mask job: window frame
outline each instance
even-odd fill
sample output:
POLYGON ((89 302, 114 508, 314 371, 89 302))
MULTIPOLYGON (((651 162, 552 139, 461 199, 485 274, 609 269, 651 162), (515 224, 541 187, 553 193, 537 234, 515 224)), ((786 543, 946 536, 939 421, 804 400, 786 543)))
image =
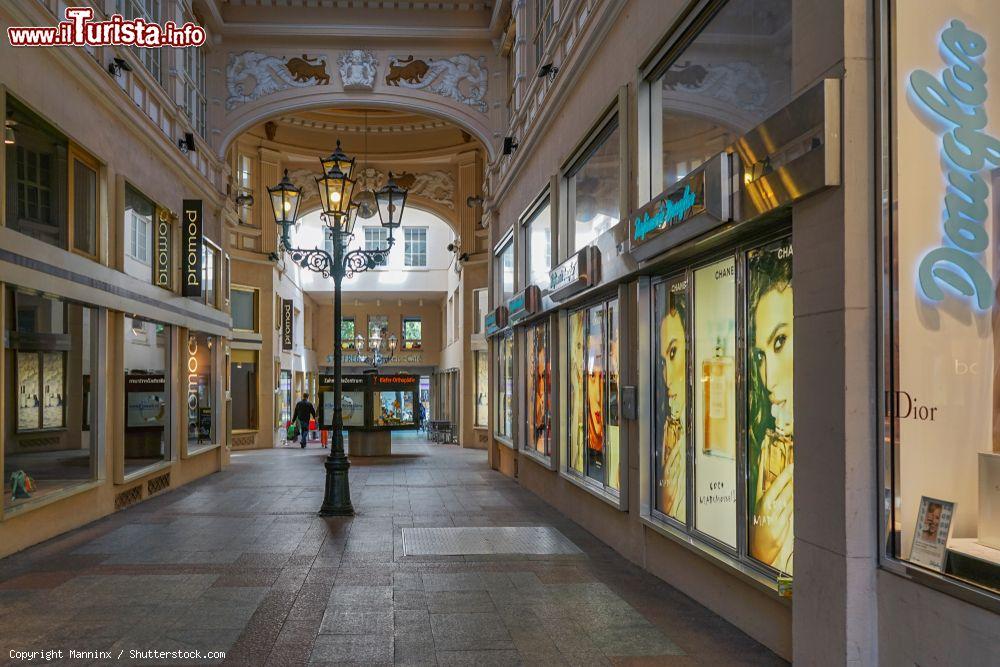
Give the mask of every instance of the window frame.
MULTIPOLYGON (((142 5, 140 0, 116 0, 116 13, 123 15, 128 20, 133 20, 140 17, 147 22, 162 24, 161 18, 163 13, 163 8, 161 0, 147 0, 155 4, 155 16, 147 11, 142 5)), ((164 82, 163 73, 162 49, 133 47, 133 52, 136 58, 148 72, 161 86, 164 82)))
POLYGON ((493 254, 493 274, 495 291, 493 295, 494 307, 505 306, 508 298, 504 289, 504 277, 503 254, 510 248, 512 259, 513 284, 511 295, 517 293, 517 262, 515 242, 515 229, 513 228, 505 233, 501 239, 494 247, 493 254))
MULTIPOLYGON (((206 88, 207 54, 205 46, 190 46, 181 50, 179 65, 176 69, 182 96, 181 108, 197 134, 207 140, 208 136, 207 127, 207 101, 206 88)), ((194 17, 185 12, 184 20, 194 22, 194 17)))
POLYGON ((401 338, 400 343, 402 351, 418 351, 422 349, 422 318, 419 316, 402 316, 401 323, 401 338), (421 334, 419 338, 412 339, 407 337, 406 324, 416 322, 419 326, 421 334), (408 347, 407 343, 414 343, 408 347))
MULTIPOLYGON (((124 441, 116 456, 115 465, 115 482, 119 484, 130 482, 156 471, 168 467, 179 458, 178 447, 174 446, 173 436, 180 431, 174 417, 177 407, 175 393, 177 388, 174 382, 174 376, 170 369, 176 368, 180 358, 180 352, 175 333, 179 327, 157 320, 142 318, 143 325, 163 326, 166 340, 165 378, 164 382, 168 405, 168 417, 166 421, 164 436, 169 450, 168 455, 162 460, 130 470, 126 468, 124 441)), ((127 422, 120 426, 123 439, 127 422)), ((130 315, 124 315, 123 324, 127 325, 130 315)), ((123 348, 122 360, 124 365, 125 353, 123 348)), ((123 347, 129 343, 123 340, 123 347)))
MULTIPOLYGON (((383 250, 387 247, 388 231, 386 228, 379 226, 364 226, 362 229, 362 249, 368 252, 379 250, 383 250), (375 232, 379 238, 376 240, 369 240, 369 231, 375 232)), ((382 257, 382 261, 376 261, 375 270, 383 270, 389 267, 388 254, 382 257)))
POLYGON ((403 257, 405 269, 424 269, 428 267, 428 227, 424 226, 411 226, 409 227, 403 227, 404 255, 403 257), (423 251, 410 250, 410 243, 416 244, 416 241, 409 238, 410 234, 415 234, 420 231, 423 235, 423 251), (410 258, 414 256, 418 257, 422 255, 423 259, 423 263, 410 263, 410 258))
POLYGON ((158 218, 159 208, 156 203, 136 187, 125 181, 125 198, 123 206, 124 230, 124 255, 141 264, 150 268, 152 274, 150 282, 155 284, 155 268, 153 264, 153 245, 155 234, 154 227, 158 218), (146 240, 146 248, 148 257, 144 258, 133 253, 133 246, 138 247, 138 237, 135 233, 135 224, 136 216, 134 208, 129 208, 128 201, 129 190, 150 205, 152 210, 148 226, 148 232, 146 240))
MULTIPOLYGON (((253 312, 252 317, 254 325, 252 329, 248 329, 240 328, 235 325, 235 317, 234 319, 233 332, 256 333, 260 333, 260 309, 259 305, 260 297, 260 289, 255 287, 233 283, 230 287, 230 296, 234 292, 252 293, 252 302, 253 312)), ((231 309, 236 302, 230 297, 231 309)))
POLYGON ((541 67, 550 42, 555 32, 555 27, 558 20, 558 8, 556 0, 532 0, 533 10, 531 16, 532 35, 531 39, 533 64, 536 71, 541 67))
POLYGON ((494 375, 495 380, 494 401, 494 414, 493 435, 496 440, 508 448, 517 449, 516 443, 517 423, 517 407, 514 389, 517 385, 517 372, 515 338, 513 330, 509 328, 493 337, 494 343, 497 347, 497 353, 494 357, 496 371, 494 375), (501 395, 506 397, 511 410, 510 432, 506 433, 501 430, 501 426, 506 423, 501 411, 504 404, 500 399, 501 395), (505 384, 507 377, 506 367, 510 368, 511 393, 506 392, 505 384))
POLYGON ((254 374, 254 385, 251 396, 257 396, 256 410, 252 413, 251 426, 248 428, 232 428, 232 433, 236 434, 253 433, 260 431, 260 376, 261 372, 260 357, 260 350, 244 348, 233 348, 230 353, 230 361, 229 376, 230 382, 228 390, 232 392, 232 366, 238 363, 244 363, 233 360, 237 353, 251 353, 254 358, 254 362, 256 370, 254 374))
POLYGON ((546 275, 555 267, 557 237, 555 229, 556 213, 554 209, 555 203, 551 195, 551 186, 546 186, 542 191, 522 214, 518 225, 521 235, 522 259, 520 269, 523 278, 521 285, 537 285, 544 293, 547 289, 547 283, 539 284, 532 280, 532 270, 531 259, 532 253, 531 234, 533 225, 539 220, 543 211, 548 207, 549 213, 548 227, 549 239, 549 246, 548 250, 549 260, 546 275))
POLYGON ((339 325, 341 328, 342 333, 344 322, 350 321, 351 325, 352 335, 348 337, 342 335, 341 348, 344 351, 357 349, 356 348, 355 338, 357 334, 357 323, 355 315, 347 316, 342 315, 339 325))
POLYGON ((101 241, 103 188, 102 183, 102 171, 100 163, 92 155, 70 140, 68 144, 67 207, 67 230, 68 250, 98 262, 103 248, 101 241), (94 220, 93 236, 94 252, 89 253, 76 247, 76 201, 75 194, 76 182, 75 165, 76 161, 93 172, 95 181, 94 220))
POLYGON ((519 420, 523 433, 520 451, 548 469, 557 470, 555 453, 558 449, 559 407, 556 403, 555 379, 559 369, 554 360, 556 337, 555 326, 558 319, 545 315, 518 327, 524 359, 522 365, 525 375, 523 396, 520 401, 520 406, 524 411, 524 419, 519 420), (545 340, 547 371, 546 399, 548 414, 548 423, 546 427, 546 452, 538 452, 534 447, 532 405, 534 394, 534 382, 528 371, 528 357, 534 353, 534 349, 528 345, 529 331, 539 335, 537 330, 542 330, 545 340))

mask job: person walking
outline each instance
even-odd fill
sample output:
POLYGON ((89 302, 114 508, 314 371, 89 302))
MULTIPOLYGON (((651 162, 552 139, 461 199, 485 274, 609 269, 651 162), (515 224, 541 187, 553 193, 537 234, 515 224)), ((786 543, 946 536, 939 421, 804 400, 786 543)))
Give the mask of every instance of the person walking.
POLYGON ((301 400, 296 404, 293 414, 293 420, 297 422, 299 426, 299 430, 301 449, 306 447, 310 426, 310 420, 315 418, 317 414, 313 405, 308 399, 308 393, 304 393, 301 400))

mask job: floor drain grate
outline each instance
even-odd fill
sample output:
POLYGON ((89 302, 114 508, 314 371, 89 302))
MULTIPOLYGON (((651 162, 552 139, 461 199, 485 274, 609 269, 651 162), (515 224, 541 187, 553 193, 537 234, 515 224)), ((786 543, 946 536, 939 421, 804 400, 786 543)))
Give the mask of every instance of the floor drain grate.
POLYGON ((542 526, 532 527, 450 527, 428 528, 402 528, 403 556, 491 555, 496 554, 557 555, 570 555, 583 553, 571 541, 555 528, 542 526))

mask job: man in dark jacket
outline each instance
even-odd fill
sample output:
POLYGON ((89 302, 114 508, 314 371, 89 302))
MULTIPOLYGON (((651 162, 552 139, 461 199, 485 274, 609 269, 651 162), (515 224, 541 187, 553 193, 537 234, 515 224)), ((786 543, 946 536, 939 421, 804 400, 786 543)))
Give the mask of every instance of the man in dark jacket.
POLYGON ((297 421, 299 426, 300 438, 301 447, 305 449, 309 432, 310 419, 315 418, 317 414, 313 405, 308 399, 308 393, 304 393, 301 400, 296 404, 293 414, 293 420, 297 421))

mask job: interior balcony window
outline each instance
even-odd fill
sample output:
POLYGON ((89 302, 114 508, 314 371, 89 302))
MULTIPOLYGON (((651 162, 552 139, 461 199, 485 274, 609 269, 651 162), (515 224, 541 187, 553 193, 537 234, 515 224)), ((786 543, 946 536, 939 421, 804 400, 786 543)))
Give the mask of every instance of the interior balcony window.
MULTIPOLYGON (((253 194, 253 162, 250 156, 239 153, 237 165, 237 188, 241 194, 253 194)), ((254 225, 252 217, 252 210, 249 204, 241 204, 237 212, 240 220, 244 224, 254 225)))
MULTIPOLYGON (((161 23, 161 0, 116 0, 116 12, 122 15, 127 20, 132 20, 140 18, 150 23, 161 23)), ((162 83, 161 70, 161 53, 164 49, 154 48, 141 48, 135 47, 134 51, 143 65, 157 81, 162 83)))
POLYGON ((231 351, 230 374, 230 383, 232 395, 232 430, 256 430, 259 426, 258 401, 259 386, 258 369, 258 351, 252 350, 235 349, 231 351))
POLYGON ((259 332, 259 318, 258 311, 259 293, 256 289, 237 286, 233 286, 231 290, 231 312, 234 330, 249 332, 259 332))
POLYGON ((484 332, 484 321, 489 309, 488 300, 488 291, 486 287, 473 290, 473 300, 475 307, 475 318, 473 324, 473 333, 482 335, 484 332))
POLYGON ((356 330, 356 319, 352 316, 350 317, 342 317, 340 322, 341 332, 341 348, 344 350, 354 350, 356 346, 355 344, 356 330))
POLYGON ((422 320, 418 317, 404 317, 402 322, 403 334, 403 344, 402 346, 404 350, 420 350, 422 346, 422 320))
MULTIPOLYGON (((383 249, 387 248, 388 236, 388 230, 383 227, 364 227, 364 249, 369 251, 383 249)), ((376 264, 381 267, 386 267, 388 258, 384 257, 381 261, 376 264)))
POLYGON ((533 33, 532 39, 534 62, 536 68, 542 65, 547 43, 553 31, 555 19, 555 0, 534 0, 533 33))
POLYGON ((11 389, 5 405, 2 455, 4 459, 3 502, 6 510, 31 503, 37 499, 96 479, 97 441, 95 428, 103 375, 97 370, 102 362, 97 309, 9 285, 5 292, 3 385, 11 389))
POLYGON ((404 227, 404 266, 408 268, 423 268, 427 266, 427 228, 421 227, 404 227))
POLYGON ((388 335, 389 319, 389 315, 368 315, 368 334, 369 338, 378 337, 385 340, 388 335))
POLYGON ((567 196, 570 243, 571 250, 575 252, 588 245, 602 233, 619 223, 621 212, 621 155, 618 123, 616 116, 603 127, 567 172, 567 196))
POLYGON ((171 391, 170 374, 166 371, 170 366, 170 348, 171 326, 135 317, 126 317, 124 327, 124 377, 126 400, 126 419, 124 427, 124 473, 128 475, 144 468, 171 459, 170 417, 171 391))
POLYGON ((152 254, 154 226, 153 222, 156 212, 156 205, 137 190, 126 184, 125 197, 125 240, 126 246, 125 273, 151 283, 153 279, 152 254))
MULTIPOLYGON (((206 78, 205 51, 203 47, 188 47, 183 50, 183 66, 179 71, 183 97, 182 106, 193 127, 203 138, 207 138, 207 125, 206 78)), ((186 17, 186 20, 193 21, 193 17, 186 17)))
POLYGON ((202 261, 203 283, 201 300, 211 307, 218 307, 217 294, 218 262, 219 250, 206 242, 203 246, 202 251, 203 256, 202 261))

